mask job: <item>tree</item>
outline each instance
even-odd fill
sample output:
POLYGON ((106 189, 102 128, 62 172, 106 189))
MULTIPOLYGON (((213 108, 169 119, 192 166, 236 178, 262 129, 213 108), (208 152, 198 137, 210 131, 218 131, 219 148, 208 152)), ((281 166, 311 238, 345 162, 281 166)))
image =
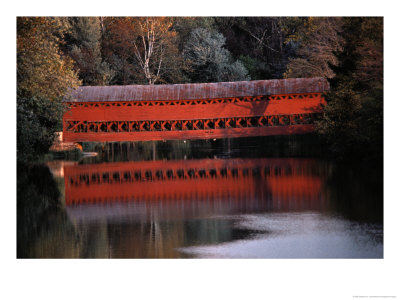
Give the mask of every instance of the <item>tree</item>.
POLYGON ((232 57, 229 51, 223 47, 225 43, 225 39, 222 34, 215 32, 211 32, 202 28, 198 28, 193 30, 184 48, 183 53, 185 60, 190 64, 194 71, 190 75, 193 82, 210 82, 250 80, 250 78, 246 69, 240 61, 233 61, 232 57))
POLYGON ((30 17, 21 17, 17 19, 17 78, 18 90, 33 96, 42 97, 46 99, 53 100, 58 99, 63 96, 69 88, 79 84, 76 73, 73 69, 73 61, 60 52, 60 45, 65 34, 70 28, 66 19, 62 18, 30 17))
POLYGON ((174 77, 173 71, 179 70, 177 66, 183 61, 179 61, 180 56, 178 52, 178 49, 175 44, 176 40, 176 32, 172 30, 173 18, 165 17, 144 17, 134 19, 135 28, 139 29, 136 31, 137 38, 131 42, 133 42, 135 57, 149 85, 155 84, 157 81, 161 81, 163 77, 170 76, 174 77))
POLYGON ((135 39, 134 30, 131 18, 104 17, 102 21, 103 40, 102 41, 102 55, 107 63, 110 65, 114 75, 110 84, 126 85, 136 83, 144 83, 144 79, 140 76, 140 71, 133 56, 134 51, 132 41, 135 39))
POLYGON ((177 39, 177 34, 173 29, 173 18, 165 17, 131 17, 127 18, 106 18, 104 21, 105 27, 104 52, 108 62, 111 64, 117 75, 117 84, 145 83, 149 84, 162 83, 175 83, 184 81, 181 70, 185 69, 185 64, 178 50, 177 39))
POLYGON ((101 51, 101 46, 102 34, 101 30, 100 19, 96 17, 76 17, 74 18, 70 18, 71 28, 70 34, 66 35, 69 39, 68 46, 68 54, 75 62, 75 69, 79 74, 79 76, 83 83, 83 85, 107 85, 113 77, 113 74, 108 63, 102 60, 101 51))
POLYGON ((235 59, 240 58, 241 62, 245 64, 249 71, 252 79, 261 79, 282 78, 282 74, 286 70, 287 58, 291 52, 292 45, 283 43, 285 36, 281 24, 281 18, 273 17, 215 17, 215 21, 218 32, 222 33, 226 39, 226 47, 235 59))
POLYGON ((340 34, 344 41, 343 49, 336 56, 338 62, 337 66, 331 66, 335 75, 330 81, 331 90, 326 95, 327 104, 324 110, 323 118, 317 123, 317 129, 320 134, 327 139, 336 153, 340 155, 352 154, 361 157, 376 158, 381 159, 383 155, 383 18, 346 18, 340 34))
POLYGON ((284 28, 288 36, 286 43, 293 43, 297 44, 296 56, 288 59, 287 70, 284 76, 288 78, 309 77, 320 77, 333 78, 335 75, 331 67, 338 64, 336 53, 341 51, 343 46, 343 39, 340 34, 343 18, 337 18, 327 17, 319 18, 310 17, 305 19, 293 19, 281 22, 286 25, 284 28))
POLYGON ((61 18, 31 17, 17 18, 17 144, 18 160, 31 160, 48 150, 54 140, 54 132, 60 129, 63 109, 61 100, 69 89, 77 87, 80 83, 74 70, 72 60, 61 53, 60 48, 64 35, 69 29, 69 25, 66 19, 61 18))

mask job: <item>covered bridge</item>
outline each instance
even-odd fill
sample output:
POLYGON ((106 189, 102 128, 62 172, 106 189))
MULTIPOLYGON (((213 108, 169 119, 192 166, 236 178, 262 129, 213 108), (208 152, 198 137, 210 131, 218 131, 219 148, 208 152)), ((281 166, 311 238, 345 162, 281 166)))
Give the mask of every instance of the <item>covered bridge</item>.
POLYGON ((324 100, 322 94, 329 89, 328 82, 322 78, 298 78, 293 79, 208 83, 162 85, 95 86, 83 86, 69 93, 64 99, 69 109, 63 116, 63 140, 69 142, 100 141, 133 141, 187 139, 199 139, 296 134, 308 133, 314 131, 313 120, 321 111, 324 100))

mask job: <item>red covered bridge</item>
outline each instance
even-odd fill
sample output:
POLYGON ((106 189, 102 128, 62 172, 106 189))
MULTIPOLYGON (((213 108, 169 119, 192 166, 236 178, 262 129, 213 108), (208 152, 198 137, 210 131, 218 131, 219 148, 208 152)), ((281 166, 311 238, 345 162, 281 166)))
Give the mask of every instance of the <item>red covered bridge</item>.
POLYGON ((314 130, 313 121, 325 102, 322 95, 329 87, 328 82, 322 78, 301 78, 293 79, 189 84, 159 85, 101 86, 91 86, 79 87, 64 99, 70 109, 63 116, 63 140, 69 142, 99 141, 97 142, 190 139, 201 139, 295 134, 309 133, 314 130))

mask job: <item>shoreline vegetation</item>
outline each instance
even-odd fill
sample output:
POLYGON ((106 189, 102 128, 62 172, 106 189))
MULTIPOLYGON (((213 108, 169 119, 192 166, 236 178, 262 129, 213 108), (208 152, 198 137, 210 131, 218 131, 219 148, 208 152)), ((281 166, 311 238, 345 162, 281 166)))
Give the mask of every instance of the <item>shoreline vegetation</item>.
MULTIPOLYGON (((303 155, 301 144, 311 145, 315 155, 338 160, 383 165, 383 18, 375 17, 283 17, 89 17, 17 17, 17 161, 28 164, 42 160, 44 155, 56 157, 78 157, 89 148, 97 147, 84 144, 81 150, 76 144, 71 151, 49 151, 54 141, 54 134, 62 129, 61 119, 65 109, 61 101, 68 89, 86 85, 164 84, 311 77, 324 77, 328 79, 331 89, 325 96, 327 102, 322 118, 317 121, 317 133, 301 137, 278 137, 259 139, 261 151, 271 151, 272 155, 278 155, 271 148, 280 149, 282 155, 292 146, 303 155)), ((202 142, 190 141, 194 145, 202 142)), ((239 143, 251 141, 244 139, 239 143)))

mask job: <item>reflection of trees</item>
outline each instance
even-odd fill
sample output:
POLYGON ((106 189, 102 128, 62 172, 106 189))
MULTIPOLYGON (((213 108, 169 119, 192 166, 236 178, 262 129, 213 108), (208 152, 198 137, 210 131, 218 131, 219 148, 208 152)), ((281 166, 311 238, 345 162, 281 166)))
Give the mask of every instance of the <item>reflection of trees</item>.
POLYGON ((63 209, 59 200, 60 193, 56 183, 47 167, 43 165, 28 166, 19 164, 17 168, 17 258, 48 257, 76 257, 78 253, 76 248, 77 236, 63 209), (67 247, 59 246, 70 244, 67 247))
POLYGON ((369 167, 357 165, 345 165, 337 164, 332 166, 331 175, 327 178, 324 191, 325 195, 333 209, 348 218, 355 221, 379 223, 382 224, 383 220, 383 166, 369 167))

